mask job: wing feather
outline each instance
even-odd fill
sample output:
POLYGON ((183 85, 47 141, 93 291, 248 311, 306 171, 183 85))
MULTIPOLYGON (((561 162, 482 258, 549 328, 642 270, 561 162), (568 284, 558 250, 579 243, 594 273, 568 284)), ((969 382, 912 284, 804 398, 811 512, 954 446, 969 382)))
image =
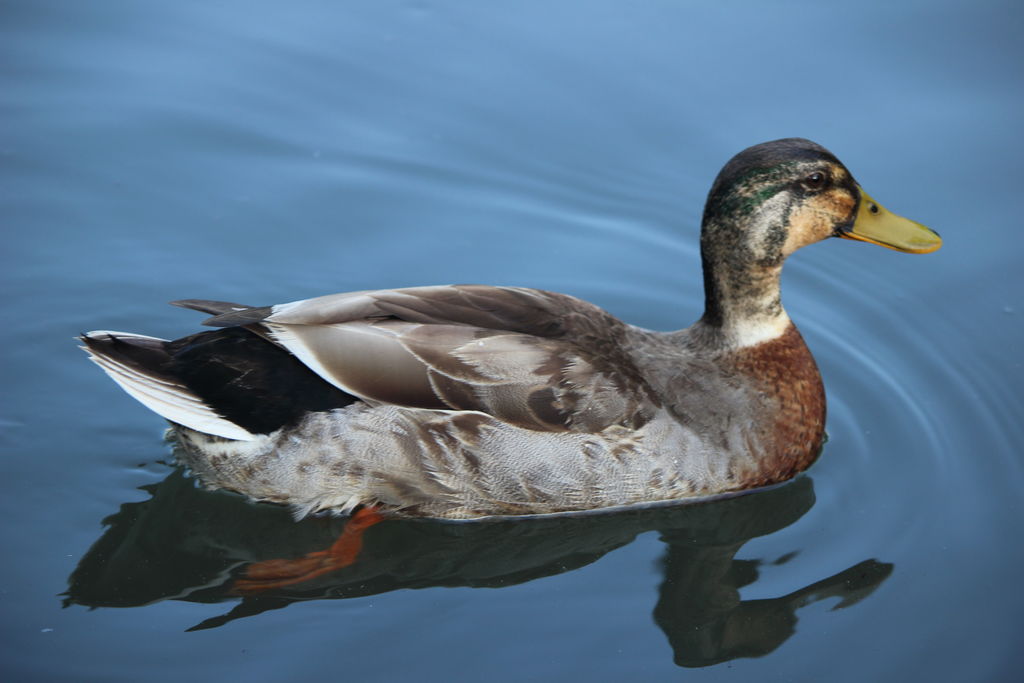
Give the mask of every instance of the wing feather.
MULTIPOLYGON (((214 326, 243 324, 253 329, 263 327, 269 336, 329 383, 364 400, 422 408, 484 411, 501 419, 536 430, 600 430, 614 423, 634 425, 647 419, 653 410, 651 394, 624 348, 625 325, 596 306, 570 296, 526 288, 448 285, 335 294, 268 307, 239 310, 234 305, 206 322, 214 326)), ((216 311, 216 306, 204 301, 202 307, 216 311)))
POLYGON ((444 285, 437 286, 353 292, 329 295, 245 311, 233 311, 210 318, 205 323, 216 327, 264 321, 270 323, 316 325, 341 323, 373 318, 392 317, 410 322, 438 324, 460 324, 546 336, 557 336, 565 331, 563 322, 574 315, 592 316, 599 315, 608 320, 615 320, 596 306, 570 296, 526 288, 473 285, 444 285))

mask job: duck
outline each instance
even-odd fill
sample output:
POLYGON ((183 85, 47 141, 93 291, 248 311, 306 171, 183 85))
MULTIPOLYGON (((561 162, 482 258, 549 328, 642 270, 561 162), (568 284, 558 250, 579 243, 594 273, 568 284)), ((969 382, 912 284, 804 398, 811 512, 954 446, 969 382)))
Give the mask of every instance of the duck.
POLYGON ((175 340, 104 330, 82 334, 81 347, 123 390, 171 423, 177 457, 206 488, 231 490, 256 501, 289 505, 297 518, 320 513, 349 514, 365 507, 386 515, 460 520, 568 513, 729 496, 786 482, 817 459, 825 439, 826 396, 816 361, 780 302, 780 276, 785 259, 802 247, 836 236, 911 253, 929 253, 943 244, 937 232, 886 210, 866 193, 832 152, 804 138, 786 138, 751 146, 729 159, 713 182, 703 211, 700 245, 705 301, 703 315, 688 328, 661 333, 626 323, 593 304, 565 294, 514 286, 450 285, 347 292, 263 307, 192 298, 171 303, 207 314, 206 330, 175 340))

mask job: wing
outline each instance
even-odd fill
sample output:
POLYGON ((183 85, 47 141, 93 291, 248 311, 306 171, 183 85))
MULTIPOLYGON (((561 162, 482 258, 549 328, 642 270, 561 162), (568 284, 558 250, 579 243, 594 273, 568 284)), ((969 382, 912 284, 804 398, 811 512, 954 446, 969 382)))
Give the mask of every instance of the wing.
POLYGON ((335 294, 266 307, 243 307, 239 305, 201 300, 185 300, 174 304, 219 313, 203 322, 207 325, 221 327, 264 322, 311 325, 344 323, 371 318, 394 318, 411 322, 441 324, 457 324, 550 337, 561 337, 572 329, 574 323, 598 317, 607 325, 622 323, 594 305, 571 296, 527 288, 468 285, 437 286, 352 292, 335 294))
POLYGON ((212 317, 207 324, 261 326, 269 336, 329 383, 364 400, 422 408, 483 411, 513 424, 540 430, 598 431, 614 424, 636 426, 650 419, 657 402, 627 352, 629 327, 603 310, 573 297, 530 289, 462 285, 359 292, 327 296, 269 307, 236 310, 212 317))

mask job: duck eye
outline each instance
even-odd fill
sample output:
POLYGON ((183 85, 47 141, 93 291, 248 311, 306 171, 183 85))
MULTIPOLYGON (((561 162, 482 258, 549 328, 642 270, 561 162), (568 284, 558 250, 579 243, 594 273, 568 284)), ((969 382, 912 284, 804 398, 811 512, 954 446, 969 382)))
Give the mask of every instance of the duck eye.
POLYGON ((821 189, 825 185, 826 179, 826 175, 821 172, 814 172, 806 177, 803 182, 808 189, 815 190, 821 189))

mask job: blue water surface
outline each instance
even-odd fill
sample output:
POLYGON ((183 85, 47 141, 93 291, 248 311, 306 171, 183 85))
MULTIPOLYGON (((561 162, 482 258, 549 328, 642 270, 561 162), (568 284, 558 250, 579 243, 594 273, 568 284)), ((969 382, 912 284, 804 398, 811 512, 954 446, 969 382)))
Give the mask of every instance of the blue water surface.
POLYGON ((1021 669, 1024 447, 1024 276, 1020 218, 1023 12, 1018 3, 933 1, 841 3, 539 1, 207 2, 8 0, 0 5, 0 191, 3 346, 0 464, 3 561, 0 565, 0 671, 4 680, 464 680, 1013 681, 1021 669), (285 510, 199 489, 173 462, 162 421, 120 391, 76 349, 72 336, 90 329, 127 330, 171 338, 196 331, 200 316, 164 304, 188 296, 264 305, 338 291, 456 282, 521 285, 563 291, 593 301, 630 322, 662 330, 687 326, 702 312, 698 234, 703 198, 723 162, 748 145, 785 136, 809 137, 832 149, 878 201, 941 232, 946 246, 931 256, 914 256, 836 240, 801 251, 786 267, 784 302, 817 357, 829 393, 829 441, 819 462, 790 486, 704 506, 524 524, 468 525, 389 521, 367 531, 364 557, 347 569, 262 596, 238 596, 231 582, 248 562, 299 555, 330 543, 344 520, 293 522, 285 510))

